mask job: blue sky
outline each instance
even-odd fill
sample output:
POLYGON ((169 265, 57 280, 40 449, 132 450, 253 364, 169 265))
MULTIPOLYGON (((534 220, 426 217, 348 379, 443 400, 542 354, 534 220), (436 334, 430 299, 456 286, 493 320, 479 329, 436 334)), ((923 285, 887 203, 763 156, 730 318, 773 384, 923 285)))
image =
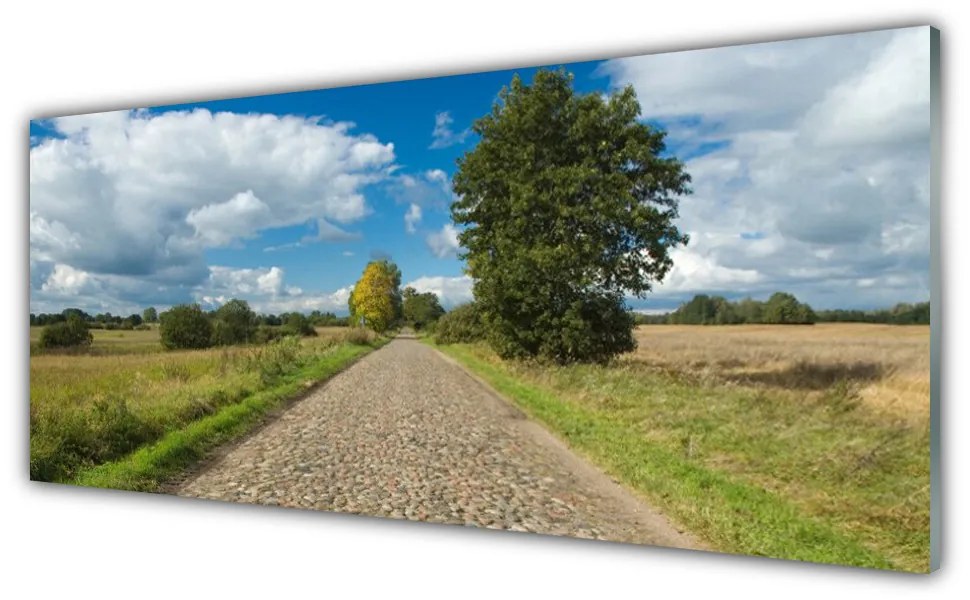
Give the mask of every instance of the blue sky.
MULTIPOLYGON (((345 310, 348 291, 370 259, 388 256, 401 267, 404 283, 439 294, 447 306, 471 299, 471 281, 463 275, 448 209, 456 158, 475 147, 471 122, 489 111, 499 89, 517 73, 529 82, 536 69, 532 68, 66 117, 31 123, 31 312, 58 311, 67 306, 122 314, 194 300, 213 307, 231 297, 243 297, 261 311, 345 310)), ((693 241, 675 254, 675 271, 648 299, 629 299, 637 310, 666 310, 697 292, 762 297, 782 288, 820 307, 876 307, 928 298, 929 258, 929 29, 917 28, 565 65, 581 93, 602 93, 633 84, 644 108, 643 121, 668 130, 668 151, 686 162, 695 192, 682 200, 680 225, 693 241)))

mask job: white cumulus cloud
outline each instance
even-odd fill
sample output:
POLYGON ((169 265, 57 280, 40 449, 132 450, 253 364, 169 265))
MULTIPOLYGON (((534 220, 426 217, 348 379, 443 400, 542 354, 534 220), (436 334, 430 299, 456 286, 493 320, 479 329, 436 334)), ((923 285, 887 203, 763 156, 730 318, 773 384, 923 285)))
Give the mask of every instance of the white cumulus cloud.
POLYGON ((59 134, 30 149, 31 258, 37 262, 62 263, 93 274, 140 277, 144 280, 175 285, 196 285, 209 276, 202 251, 256 236, 261 230, 318 221, 321 239, 334 236, 330 225, 355 222, 370 213, 363 192, 366 186, 387 178, 395 160, 393 146, 367 134, 354 134, 351 124, 326 122, 320 119, 262 114, 212 113, 204 109, 158 113, 127 111, 58 118, 48 124, 59 134))
POLYGON ((458 235, 458 231, 456 227, 450 223, 443 226, 441 230, 437 232, 429 234, 426 238, 426 243, 428 247, 435 256, 439 258, 455 257, 460 246, 459 247, 458 235))
POLYGON ((473 281, 469 276, 448 277, 440 276, 422 276, 408 283, 404 287, 410 286, 420 293, 432 292, 436 294, 444 307, 450 308, 460 304, 473 301, 472 291, 473 281))
POLYGON ((776 290, 788 290, 819 307, 870 307, 929 299, 929 28, 924 27, 619 59, 603 65, 614 86, 634 85, 646 118, 668 129, 668 146, 684 159, 694 193, 681 200, 679 226, 692 234, 688 248, 674 252, 675 268, 653 297, 682 299, 686 290, 765 296, 776 290))

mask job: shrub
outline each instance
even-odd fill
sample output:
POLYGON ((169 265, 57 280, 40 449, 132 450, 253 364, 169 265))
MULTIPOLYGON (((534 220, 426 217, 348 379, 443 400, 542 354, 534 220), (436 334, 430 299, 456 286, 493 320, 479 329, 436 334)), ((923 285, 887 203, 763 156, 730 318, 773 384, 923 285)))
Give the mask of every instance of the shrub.
POLYGON ((317 336, 316 331, 309 319, 301 313, 294 312, 286 316, 283 327, 283 331, 285 335, 308 336, 317 336))
POLYGON ((206 348, 212 345, 212 324, 197 304, 191 305, 178 305, 162 313, 159 318, 160 323, 159 330, 162 345, 168 349, 197 349, 206 348))
POLYGON ((257 329, 254 338, 255 342, 259 344, 266 344, 282 338, 284 335, 282 328, 268 325, 260 325, 257 329))
POLYGON ((463 343, 474 342, 484 339, 484 331, 477 306, 473 303, 468 303, 455 308, 438 319, 435 326, 435 341, 442 344, 463 343))
POLYGON ((45 327, 40 338, 40 347, 45 348, 59 348, 87 346, 92 343, 93 337, 84 322, 73 316, 66 321, 52 324, 45 327))
POLYGON ((212 326, 212 343, 218 345, 229 345, 247 343, 254 341, 256 330, 256 316, 245 300, 231 299, 214 312, 214 322, 212 326))
POLYGON ((247 359, 248 363, 246 368, 259 373, 261 384, 270 385, 279 377, 294 368, 298 363, 300 344, 299 340, 292 336, 285 336, 263 347, 253 349, 247 359))

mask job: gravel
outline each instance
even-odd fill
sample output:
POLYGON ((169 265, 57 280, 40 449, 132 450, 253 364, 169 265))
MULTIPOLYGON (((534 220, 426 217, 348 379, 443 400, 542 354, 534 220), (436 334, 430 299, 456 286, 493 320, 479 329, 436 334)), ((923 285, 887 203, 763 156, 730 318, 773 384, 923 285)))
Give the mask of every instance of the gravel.
POLYGON ((354 364, 173 490, 178 495, 239 502, 330 511, 518 531, 681 547, 699 547, 698 542, 675 528, 670 522, 583 460, 440 353, 416 340, 398 339, 354 364))

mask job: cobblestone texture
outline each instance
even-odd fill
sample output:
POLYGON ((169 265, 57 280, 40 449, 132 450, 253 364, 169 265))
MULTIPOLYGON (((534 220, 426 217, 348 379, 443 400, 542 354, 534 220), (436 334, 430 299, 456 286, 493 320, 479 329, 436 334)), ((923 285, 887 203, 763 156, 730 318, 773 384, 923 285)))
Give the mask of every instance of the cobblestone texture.
POLYGON ((562 444, 433 349, 413 340, 398 339, 356 363, 175 489, 176 494, 195 497, 551 534, 696 548, 697 542, 673 528, 666 520, 569 451, 562 444))

